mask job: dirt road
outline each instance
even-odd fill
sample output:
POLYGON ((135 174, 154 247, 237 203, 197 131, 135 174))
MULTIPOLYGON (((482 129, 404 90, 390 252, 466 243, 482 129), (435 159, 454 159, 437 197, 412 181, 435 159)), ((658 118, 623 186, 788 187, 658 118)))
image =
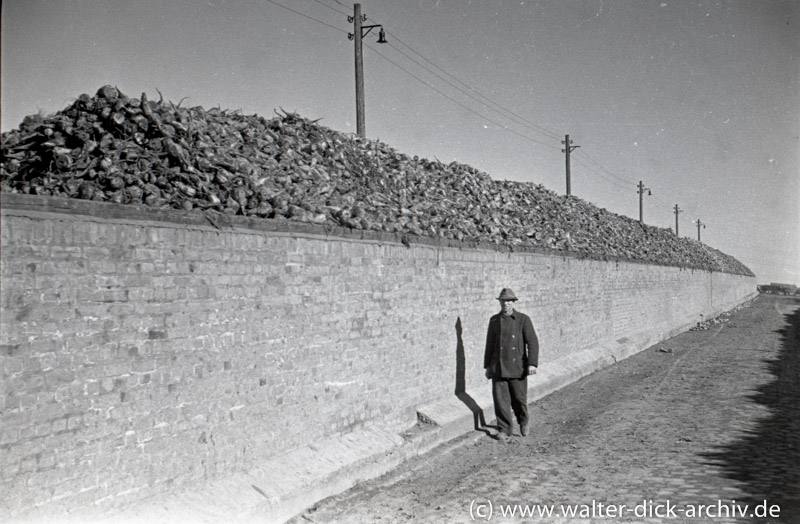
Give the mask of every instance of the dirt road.
POLYGON ((704 331, 689 331, 646 350, 614 366, 595 373, 531 405, 531 427, 527 438, 516 435, 504 444, 479 433, 469 434, 414 460, 391 473, 322 502, 295 518, 292 522, 465 522, 483 520, 507 522, 604 522, 800 522, 800 299, 764 295, 704 331), (564 516, 572 509, 576 517, 564 516))

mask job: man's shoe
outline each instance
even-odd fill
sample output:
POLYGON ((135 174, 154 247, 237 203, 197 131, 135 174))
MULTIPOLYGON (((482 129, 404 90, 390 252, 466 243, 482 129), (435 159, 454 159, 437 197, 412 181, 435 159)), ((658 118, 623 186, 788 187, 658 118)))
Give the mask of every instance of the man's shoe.
POLYGON ((503 431, 499 431, 495 437, 495 439, 499 441, 500 442, 505 442, 509 439, 509 435, 503 431))
POLYGON ((528 435, 528 425, 526 424, 522 425, 520 425, 520 432, 523 437, 528 435))

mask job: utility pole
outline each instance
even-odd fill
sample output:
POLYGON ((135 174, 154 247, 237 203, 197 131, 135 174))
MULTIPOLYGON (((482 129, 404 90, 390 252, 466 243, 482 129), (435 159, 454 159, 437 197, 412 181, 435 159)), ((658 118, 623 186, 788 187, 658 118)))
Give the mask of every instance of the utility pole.
POLYGON ((348 22, 354 23, 354 33, 348 33, 348 39, 354 40, 355 54, 356 107, 357 119, 357 132, 360 137, 366 137, 365 124, 365 104, 364 89, 362 40, 374 27, 380 27, 378 43, 387 43, 382 25, 378 24, 374 25, 363 25, 363 22, 367 19, 366 15, 361 15, 361 4, 357 3, 354 6, 354 13, 352 17, 348 16, 348 22))
POLYGON ((566 147, 561 151, 566 154, 566 194, 571 196, 571 184, 570 161, 570 153, 575 149, 579 147, 578 145, 574 146, 570 145, 573 143, 570 139, 568 134, 565 136, 565 140, 561 142, 566 147))
POLYGON ((679 224, 678 217, 679 213, 683 211, 684 210, 681 210, 677 204, 674 206, 675 220, 675 232, 676 236, 679 236, 679 224))
POLYGON ((648 196, 652 195, 652 194, 649 188, 645 188, 642 181, 639 181, 637 193, 639 194, 639 222, 643 224, 643 199, 644 191, 647 191, 648 196))
POLYGON ((698 218, 696 222, 697 224, 697 240, 700 241, 701 239, 701 225, 702 227, 702 228, 706 228, 706 225, 701 223, 700 219, 698 218))

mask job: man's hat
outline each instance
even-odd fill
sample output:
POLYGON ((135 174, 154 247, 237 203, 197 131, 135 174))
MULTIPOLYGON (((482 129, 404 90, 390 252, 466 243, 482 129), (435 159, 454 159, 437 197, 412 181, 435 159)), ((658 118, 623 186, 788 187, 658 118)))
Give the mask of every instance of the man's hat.
POLYGON ((503 288, 497 300, 501 300, 514 301, 518 300, 514 293, 512 289, 508 288, 503 288))

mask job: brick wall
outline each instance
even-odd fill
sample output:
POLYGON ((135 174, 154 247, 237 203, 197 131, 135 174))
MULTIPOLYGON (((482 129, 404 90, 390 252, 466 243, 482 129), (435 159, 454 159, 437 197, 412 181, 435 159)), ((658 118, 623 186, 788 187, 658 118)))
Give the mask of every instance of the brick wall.
POLYGON ((344 433, 369 423, 400 432, 415 423, 417 406, 453 395, 456 383, 457 320, 463 327, 466 391, 487 387, 481 368, 486 324, 496 309, 499 288, 511 286, 520 298, 519 309, 531 315, 540 337, 542 367, 580 350, 658 326, 682 326, 755 292, 755 279, 681 268, 570 258, 543 252, 509 252, 457 243, 404 245, 393 236, 337 230, 287 222, 216 218, 214 226, 204 216, 39 197, 3 195, 0 360, 2 383, 0 394, 0 516, 14 515, 40 505, 119 504, 170 488, 216 479, 326 436, 344 433))

